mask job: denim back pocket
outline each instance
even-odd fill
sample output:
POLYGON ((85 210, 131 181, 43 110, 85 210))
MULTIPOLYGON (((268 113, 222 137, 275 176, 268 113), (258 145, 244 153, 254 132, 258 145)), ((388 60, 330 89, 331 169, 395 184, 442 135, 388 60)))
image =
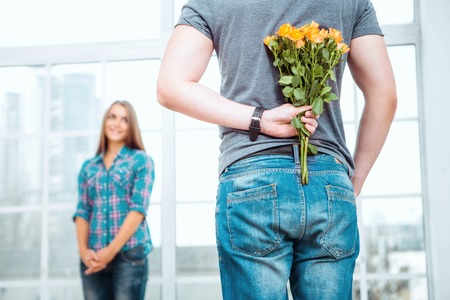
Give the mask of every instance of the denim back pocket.
POLYGON ((230 237, 232 246, 235 250, 255 256, 264 256, 278 246, 282 239, 279 233, 279 217, 277 195, 275 183, 264 186, 236 192, 229 193, 227 197, 227 219, 230 237))
POLYGON ((357 219, 356 206, 354 194, 351 190, 344 188, 333 186, 325 186, 328 198, 328 226, 320 240, 322 246, 337 259, 340 259, 354 255, 358 241, 358 236, 357 219))
POLYGON ((146 256, 143 244, 130 249, 126 251, 120 252, 121 258, 125 261, 129 263, 134 266, 138 266, 143 265, 146 263, 146 256))

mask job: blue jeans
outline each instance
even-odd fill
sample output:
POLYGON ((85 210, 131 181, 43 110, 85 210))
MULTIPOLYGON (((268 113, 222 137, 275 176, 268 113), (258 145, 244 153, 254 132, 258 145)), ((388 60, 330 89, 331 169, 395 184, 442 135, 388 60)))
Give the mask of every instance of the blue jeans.
POLYGON ((299 161, 298 156, 268 155, 255 156, 243 159, 228 167, 220 177, 217 199, 216 214, 216 232, 223 300, 268 300, 288 300, 287 284, 289 280, 293 299, 318 300, 343 300, 352 298, 352 279, 356 259, 359 253, 359 240, 357 224, 357 212, 352 183, 347 173, 347 168, 333 157, 323 154, 308 157, 309 184, 302 187, 299 161))
POLYGON ((143 246, 138 246, 124 252, 119 252, 113 260, 108 265, 105 269, 91 275, 85 275, 84 272, 87 268, 82 261, 80 267, 84 298, 86 300, 140 300, 144 299, 147 280, 148 278, 148 268, 147 255, 145 254, 143 246))

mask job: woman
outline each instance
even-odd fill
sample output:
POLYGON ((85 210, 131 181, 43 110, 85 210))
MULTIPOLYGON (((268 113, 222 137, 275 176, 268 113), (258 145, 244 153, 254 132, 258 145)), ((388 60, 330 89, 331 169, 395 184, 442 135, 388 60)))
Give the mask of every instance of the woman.
POLYGON ((74 216, 76 227, 79 252, 81 260, 80 266, 84 297, 86 299, 144 299, 146 284, 148 276, 147 254, 153 249, 148 225, 145 219, 154 178, 154 165, 150 156, 145 152, 135 112, 130 103, 126 101, 116 101, 108 109, 103 120, 99 146, 95 157, 86 161, 82 166, 79 176, 79 199, 76 212, 74 216))

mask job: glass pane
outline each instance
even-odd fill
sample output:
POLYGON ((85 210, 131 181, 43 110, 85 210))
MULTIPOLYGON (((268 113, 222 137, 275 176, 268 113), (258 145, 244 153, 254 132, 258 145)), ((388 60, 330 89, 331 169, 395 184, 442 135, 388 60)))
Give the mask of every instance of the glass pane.
POLYGON ((353 285, 352 300, 360 300, 361 298, 361 291, 360 282, 358 281, 353 281, 353 285))
POLYGON ((416 54, 415 47, 411 45, 407 46, 389 47, 388 49, 395 77, 397 90, 398 104, 395 118, 418 118, 418 106, 417 85, 416 54))
MULTIPOLYGON (((398 103, 395 117, 396 119, 407 118, 418 118, 418 100, 416 58, 415 46, 411 45, 405 46, 395 46, 388 47, 388 52, 394 73, 396 83, 398 103)), ((360 90, 357 91, 359 114, 361 115, 364 104, 364 98, 360 90)))
POLYGON ((398 0, 394 1, 386 0, 371 0, 374 6, 377 13, 378 20, 381 25, 392 25, 397 24, 412 23, 414 20, 414 0, 398 0))
POLYGON ((218 300, 222 299, 220 283, 181 283, 177 285, 177 300, 218 300))
POLYGON ((177 268, 179 276, 208 275, 218 275, 218 258, 215 240, 215 204, 196 204, 192 205, 178 205, 176 213, 176 233, 177 255, 177 268))
MULTIPOLYGON (((145 296, 145 300, 160 300, 161 298, 161 286, 158 284, 149 284, 151 283, 147 284, 146 292, 145 296)), ((151 277, 150 280, 151 282, 151 277)))
POLYGON ((364 185, 362 192, 365 195, 405 194, 421 193, 421 160, 419 144, 419 136, 418 125, 416 121, 406 122, 396 122, 394 121, 384 146, 364 185))
POLYGON ((127 100, 132 104, 137 114, 139 125, 141 130, 150 129, 161 129, 161 116, 162 112, 161 107, 157 101, 156 96, 156 84, 160 61, 158 60, 149 60, 147 61, 131 61, 108 63, 106 65, 106 72, 105 85, 107 106, 116 100, 127 100))
POLYGON ((0 290, 1 299, 4 300, 10 300, 29 299, 40 299, 40 292, 39 287, 2 287, 0 290))
POLYGON ((218 182, 218 172, 219 140, 217 130, 205 130, 203 131, 184 131, 176 133, 176 189, 176 197, 177 201, 215 201, 218 182))
POLYGON ((41 203, 42 191, 42 158, 41 143, 38 139, 24 138, 19 139, 2 139, 0 145, 0 165, 3 169, 0 173, 0 205, 8 206, 9 205, 31 205, 41 203))
POLYGON ((34 133, 39 131, 42 127, 43 106, 45 91, 45 69, 42 67, 14 67, 10 68, 0 68, 0 133, 34 133))
POLYGON ((25 46, 84 43, 115 41, 128 41, 158 38, 160 34, 161 11, 160 6, 160 1, 134 0, 129 5, 125 5, 120 1, 96 0, 97 1, 81 0, 73 1, 45 0, 35 1, 18 0, 14 1, 0 1, 0 11, 2 12, 0 20, 0 32, 1 40, 0 47, 25 46))
POLYGON ((399 198, 395 199, 364 199, 362 202, 362 219, 364 226, 366 245, 367 268, 368 272, 396 274, 397 273, 405 273, 422 274, 426 273, 426 259, 424 242, 423 215, 422 202, 420 198, 399 198))
POLYGON ((79 173, 82 165, 85 160, 95 156, 99 141, 97 136, 94 137, 74 137, 51 139, 49 143, 50 164, 49 167, 49 197, 51 202, 62 202, 73 203, 75 208, 78 197, 78 187, 77 183, 79 173))
POLYGON ((161 202, 162 192, 162 181, 164 169, 162 165, 162 151, 161 147, 162 141, 162 137, 161 133, 142 133, 142 137, 146 151, 151 157, 153 159, 155 171, 155 177, 154 184, 150 200, 152 204, 153 203, 157 203, 161 202))
POLYGON ((178 20, 181 13, 182 7, 182 6, 189 1, 186 0, 174 0, 174 25, 178 23, 178 20))
POLYGON ((101 122, 104 112, 102 105, 102 91, 103 87, 102 78, 102 69, 101 64, 81 64, 77 65, 60 65, 52 67, 52 85, 50 109, 50 128, 55 131, 68 130, 85 130, 89 129, 98 130, 101 126, 101 122))
POLYGON ((72 300, 79 299, 83 299, 83 295, 81 281, 78 285, 72 286, 65 286, 51 287, 48 289, 49 293, 49 299, 52 300, 65 299, 72 300))
POLYGON ((148 257, 149 271, 150 277, 155 277, 153 276, 161 277, 161 233, 162 235, 161 228, 161 205, 151 205, 148 211, 147 217, 146 219, 148 223, 150 230, 152 241, 154 248, 150 253, 148 257))
MULTIPOLYGON (((40 277, 41 234, 41 214, 38 212, 27 212, 25 213, 20 213, 0 214, 0 228, 3 228, 0 232, 0 280, 15 280, 36 279, 40 277)), ((27 298, 10 298, 13 299, 29 299, 27 298)))
POLYGON ((72 219, 74 210, 68 211, 51 211, 49 214, 49 222, 48 226, 49 236, 49 278, 66 279, 79 279, 80 274, 79 271, 79 257, 76 236, 76 231, 75 224, 72 219))
MULTIPOLYGON (((214 91, 220 94, 220 85, 221 81, 218 61, 216 56, 212 56, 205 72, 200 81, 200 83, 208 87, 214 91)), ((183 129, 206 128, 213 128, 217 129, 216 125, 200 121, 196 119, 186 116, 182 114, 175 114, 175 124, 177 128, 183 129)))
POLYGON ((369 282, 369 300, 382 300, 386 299, 391 300, 424 300, 428 299, 427 283, 425 278, 421 279, 417 279, 405 280, 393 281, 375 281, 369 282))

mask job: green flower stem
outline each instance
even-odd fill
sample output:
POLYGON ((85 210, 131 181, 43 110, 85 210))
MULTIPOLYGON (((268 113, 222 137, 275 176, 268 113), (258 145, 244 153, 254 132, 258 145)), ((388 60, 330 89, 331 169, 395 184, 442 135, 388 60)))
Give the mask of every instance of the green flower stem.
POLYGON ((299 131, 300 145, 300 155, 301 175, 301 179, 302 185, 307 185, 308 183, 308 176, 307 157, 308 149, 309 137, 304 134, 304 133, 299 131))

